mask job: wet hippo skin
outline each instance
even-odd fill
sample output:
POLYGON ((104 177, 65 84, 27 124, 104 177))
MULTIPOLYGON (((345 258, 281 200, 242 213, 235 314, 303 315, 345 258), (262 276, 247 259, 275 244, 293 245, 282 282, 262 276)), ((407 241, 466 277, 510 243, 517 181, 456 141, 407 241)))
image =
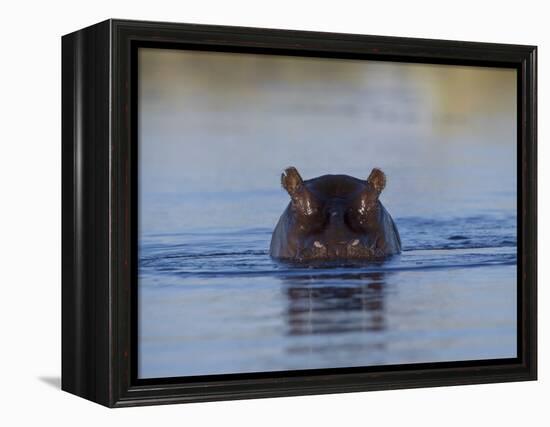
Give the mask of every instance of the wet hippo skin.
POLYGON ((346 175, 325 175, 304 181, 295 167, 288 167, 281 176, 282 187, 289 193, 291 201, 281 216, 273 232, 270 248, 270 255, 274 258, 299 262, 313 260, 378 260, 401 252, 400 236, 392 218, 380 201, 379 197, 386 184, 385 174, 379 169, 373 169, 366 181, 346 175))

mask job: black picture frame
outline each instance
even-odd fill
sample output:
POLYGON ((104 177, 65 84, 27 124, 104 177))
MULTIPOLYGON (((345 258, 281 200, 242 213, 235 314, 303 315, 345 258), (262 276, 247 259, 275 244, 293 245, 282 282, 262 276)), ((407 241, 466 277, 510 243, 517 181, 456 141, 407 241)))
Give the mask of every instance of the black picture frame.
POLYGON ((537 379, 537 185, 536 46, 530 46, 250 28, 119 20, 111 19, 64 36, 62 40, 62 389, 105 406, 113 407, 377 390, 532 380, 537 379), (347 368, 148 380, 138 380, 136 374, 136 234, 136 186, 137 170, 135 145, 136 127, 136 50, 138 46, 344 58, 371 59, 404 62, 473 65, 517 68, 518 74, 518 358, 508 359, 417 364, 361 368, 347 368))

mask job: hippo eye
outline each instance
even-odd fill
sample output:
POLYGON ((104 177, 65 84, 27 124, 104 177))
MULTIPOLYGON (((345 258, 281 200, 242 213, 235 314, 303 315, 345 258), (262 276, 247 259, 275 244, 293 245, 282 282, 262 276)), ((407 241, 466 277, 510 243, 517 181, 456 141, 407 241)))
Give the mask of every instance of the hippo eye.
POLYGON ((348 227, 355 231, 360 231, 364 228, 364 224, 366 224, 366 218, 359 214, 358 210, 355 208, 351 208, 346 211, 345 216, 345 221, 348 227))
POLYGON ((313 233, 321 231, 326 225, 328 221, 327 214, 322 206, 312 206, 311 209, 295 209, 295 215, 294 217, 300 230, 305 233, 313 233))
POLYGON ((357 213, 360 218, 366 218, 371 211, 375 206, 375 204, 371 203, 367 199, 363 198, 360 198, 359 202, 356 208, 357 213))
POLYGON ((301 214, 311 217, 316 216, 319 212, 320 208, 318 204, 313 199, 304 193, 303 197, 296 197, 293 201, 301 214))
POLYGON ((369 203, 364 199, 360 199, 348 209, 346 213, 345 218, 347 224, 352 230, 361 231, 368 227, 369 221, 372 220, 372 214, 376 211, 377 207, 377 203, 369 203))
POLYGON ((374 168, 366 182, 366 186, 354 196, 346 215, 346 220, 351 228, 356 230, 367 228, 369 224, 378 208, 378 199, 381 192, 384 188, 386 183, 386 179, 384 174, 381 170, 374 168))

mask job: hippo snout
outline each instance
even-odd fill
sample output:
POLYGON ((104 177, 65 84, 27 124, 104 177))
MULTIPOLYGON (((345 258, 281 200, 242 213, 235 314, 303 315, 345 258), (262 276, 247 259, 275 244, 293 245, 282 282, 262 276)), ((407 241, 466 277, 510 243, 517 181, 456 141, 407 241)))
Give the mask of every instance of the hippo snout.
POLYGON ((380 256, 376 251, 375 245, 369 244, 357 238, 351 239, 351 240, 328 243, 324 244, 317 240, 313 244, 313 248, 303 250, 301 254, 304 259, 325 259, 329 260, 350 259, 372 258, 380 256))

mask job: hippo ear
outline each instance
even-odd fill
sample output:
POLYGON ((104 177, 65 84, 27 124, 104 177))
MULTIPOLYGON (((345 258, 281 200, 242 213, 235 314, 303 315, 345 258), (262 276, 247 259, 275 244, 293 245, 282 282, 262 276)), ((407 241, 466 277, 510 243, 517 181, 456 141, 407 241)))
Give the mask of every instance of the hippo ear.
POLYGON ((281 176, 281 183, 284 189, 288 192, 291 197, 297 193, 303 186, 303 180, 299 173, 295 167, 287 167, 281 176))
POLYGON ((374 168, 371 172, 367 180, 368 186, 363 190, 361 192, 355 203, 355 206, 360 217, 366 218, 367 215, 377 203, 379 196, 386 184, 386 178, 384 173, 379 168, 374 168))
POLYGON ((385 187, 386 183, 386 177, 383 171, 375 167, 371 172, 366 182, 371 185, 376 192, 378 196, 385 187))
POLYGON ((302 178, 295 167, 290 167, 285 170, 281 176, 281 183, 283 187, 287 191, 291 198, 291 203, 294 210, 303 217, 313 218, 320 213, 320 205, 314 196, 306 187, 302 178))

